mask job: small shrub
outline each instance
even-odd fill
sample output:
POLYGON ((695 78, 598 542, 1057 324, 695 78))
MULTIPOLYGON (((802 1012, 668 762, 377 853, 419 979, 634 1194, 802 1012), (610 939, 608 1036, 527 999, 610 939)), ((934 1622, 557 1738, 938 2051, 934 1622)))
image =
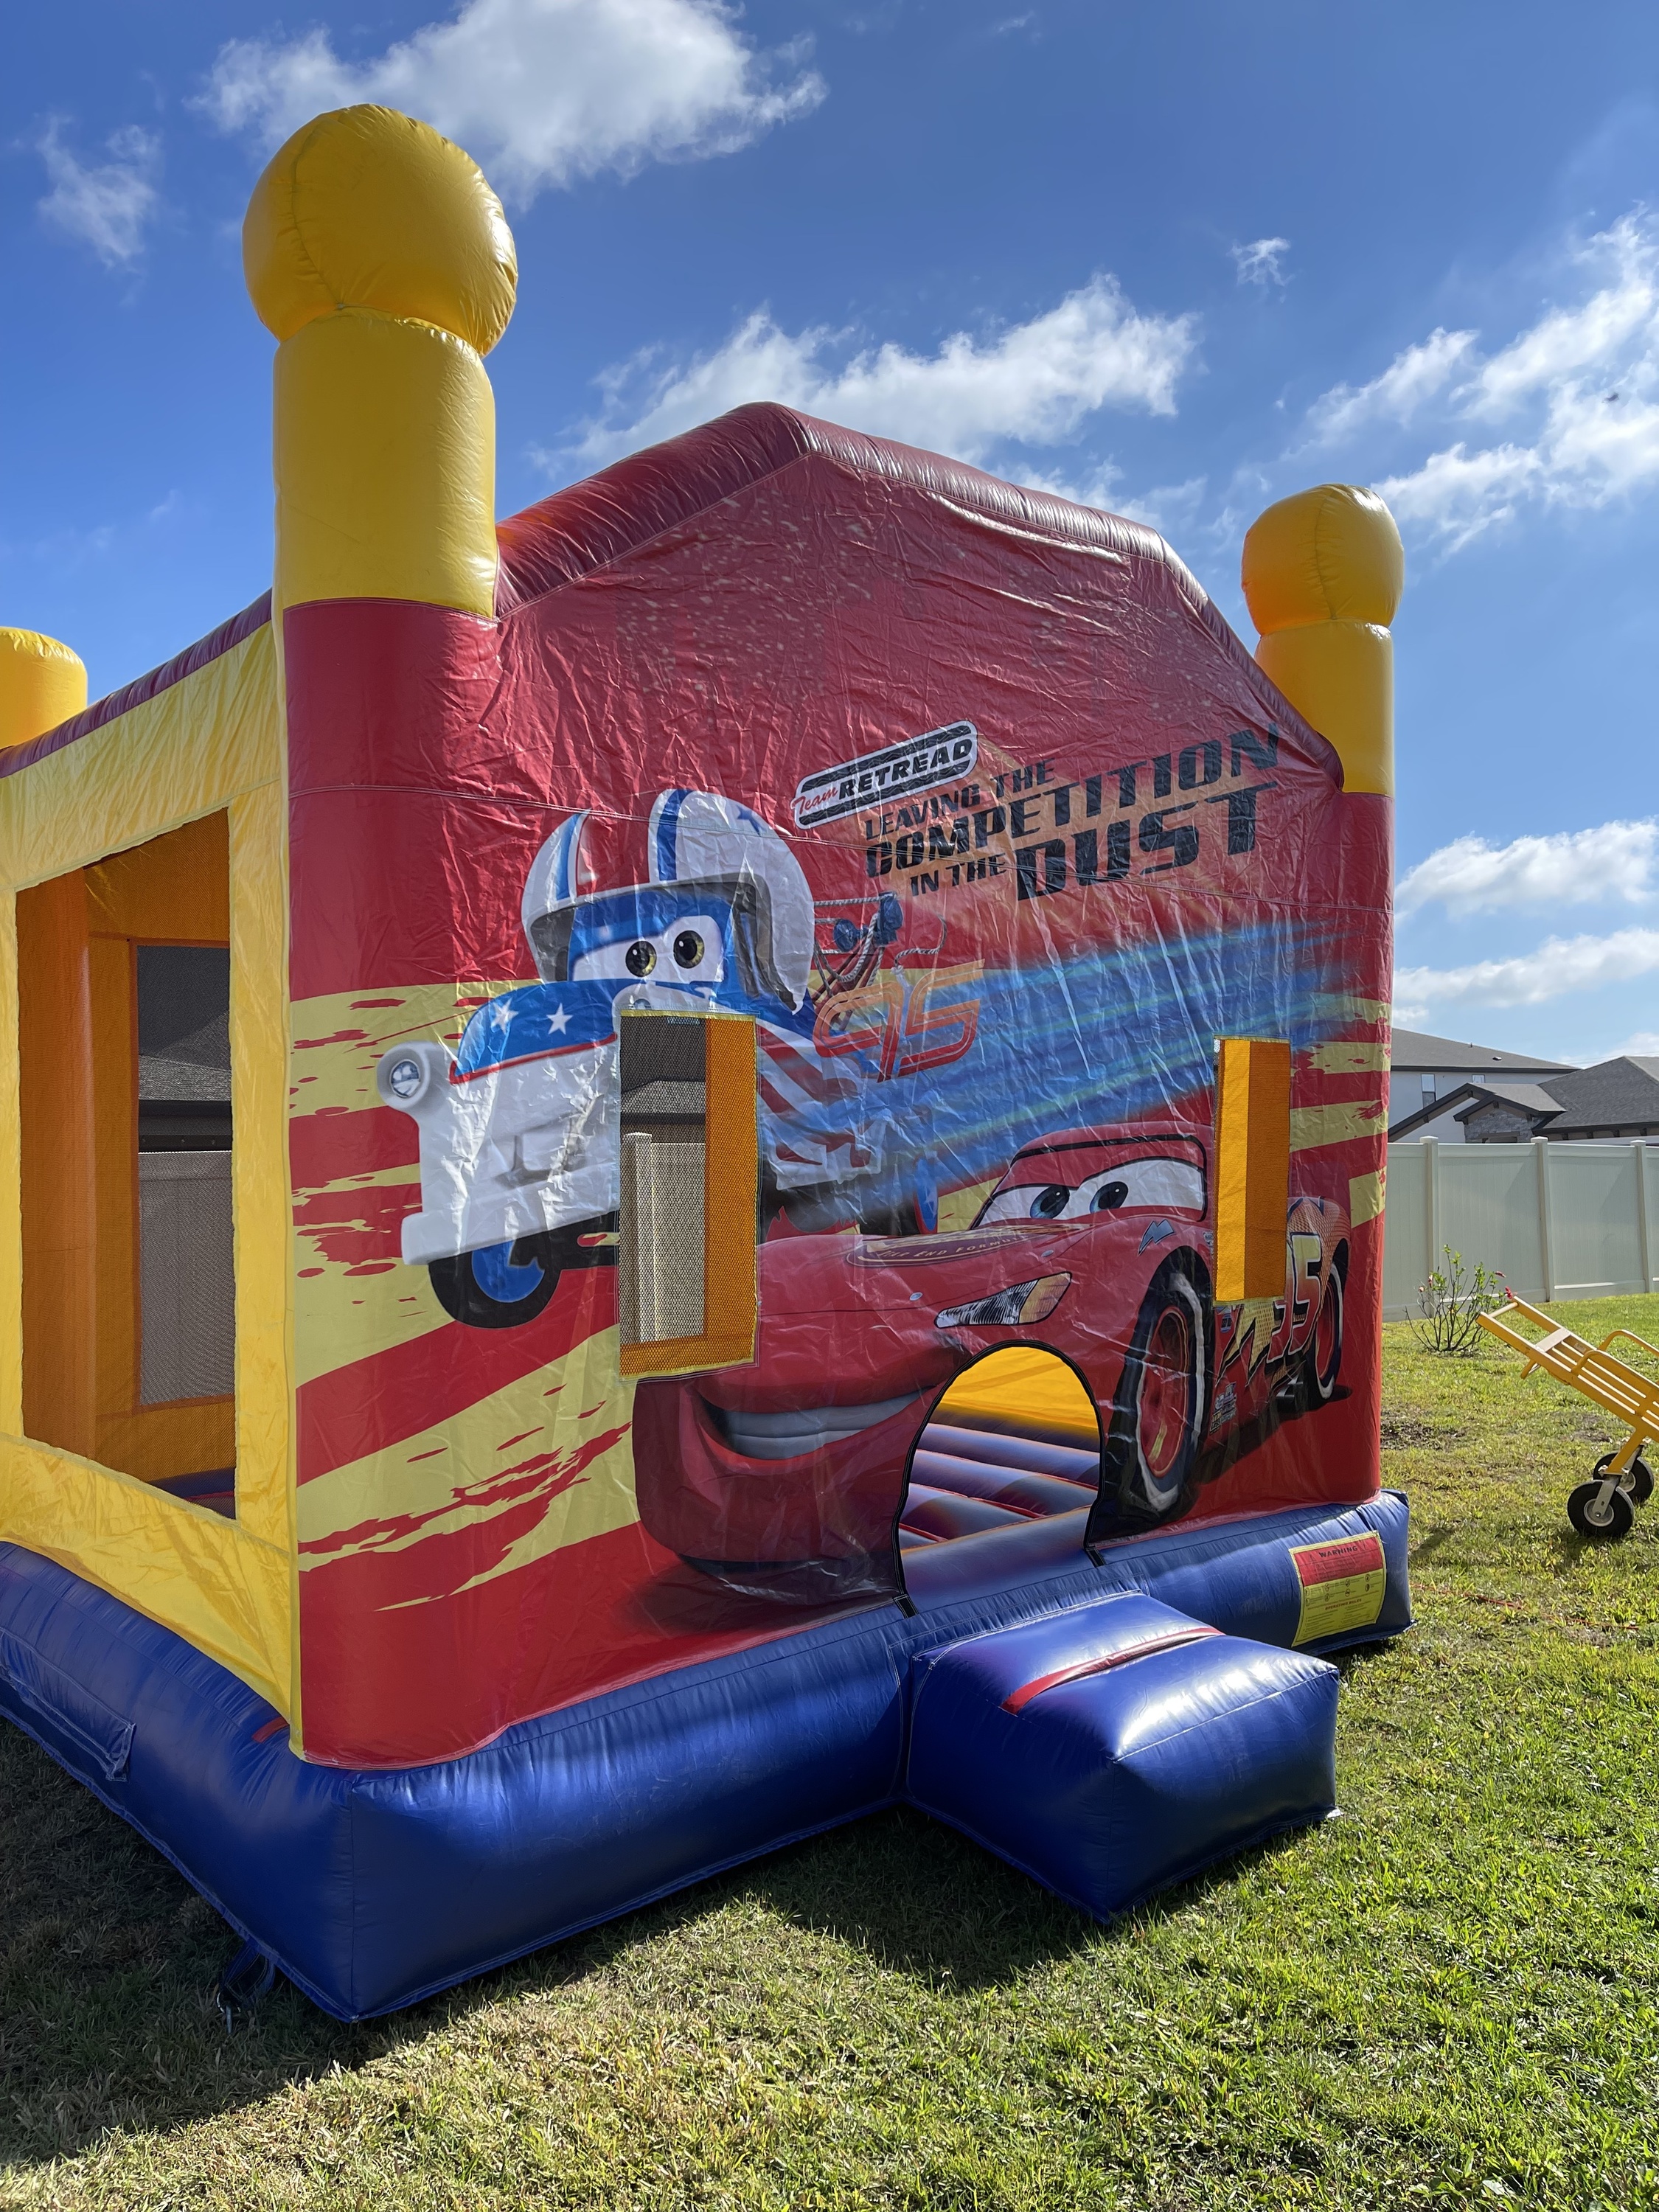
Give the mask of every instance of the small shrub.
POLYGON ((1419 1287, 1419 1302, 1422 1320, 1413 1323, 1413 1333, 1421 1348, 1443 1357, 1472 1357, 1480 1349, 1482 1336, 1478 1316, 1498 1310, 1508 1295, 1503 1275, 1477 1261, 1471 1274, 1466 1271, 1462 1255, 1448 1245, 1443 1248, 1443 1267, 1432 1271, 1426 1283, 1419 1287))

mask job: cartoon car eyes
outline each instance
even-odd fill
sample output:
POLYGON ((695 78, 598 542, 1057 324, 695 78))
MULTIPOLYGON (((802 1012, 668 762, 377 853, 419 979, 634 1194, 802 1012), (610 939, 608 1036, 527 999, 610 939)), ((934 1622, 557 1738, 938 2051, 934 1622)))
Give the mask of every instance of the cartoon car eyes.
POLYGON ((978 1226, 1017 1220, 1054 1221, 1078 1219, 1097 1212, 1128 1209, 1176 1210, 1201 1215, 1205 1202, 1203 1172, 1193 1163, 1168 1158, 1156 1158, 1120 1163, 1073 1186, 1055 1182, 1019 1184, 995 1193, 979 1218, 978 1226))
POLYGON ((725 980, 722 933, 718 921, 702 914, 676 920, 655 933, 614 941, 579 954, 572 965, 570 981, 577 982, 626 976, 638 980, 659 973, 676 983, 713 986, 725 980))
MULTIPOLYGON (((673 940, 672 957, 676 967, 684 972, 701 968, 705 960, 705 944, 702 936, 694 929, 679 932, 673 940)), ((650 975, 657 966, 658 949, 654 940, 641 938, 629 945, 623 958, 628 973, 638 978, 650 975)), ((597 963, 603 956, 588 956, 587 961, 578 963, 578 974, 598 972, 597 963)))

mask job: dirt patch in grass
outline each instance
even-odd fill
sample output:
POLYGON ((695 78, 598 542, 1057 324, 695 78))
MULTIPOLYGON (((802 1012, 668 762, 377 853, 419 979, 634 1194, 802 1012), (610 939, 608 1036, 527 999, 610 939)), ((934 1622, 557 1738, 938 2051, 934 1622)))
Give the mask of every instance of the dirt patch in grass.
POLYGON ((1462 1441, 1468 1432, 1454 1423, 1427 1420, 1384 1409, 1381 1422, 1381 1440, 1384 1449, 1434 1449, 1462 1441))

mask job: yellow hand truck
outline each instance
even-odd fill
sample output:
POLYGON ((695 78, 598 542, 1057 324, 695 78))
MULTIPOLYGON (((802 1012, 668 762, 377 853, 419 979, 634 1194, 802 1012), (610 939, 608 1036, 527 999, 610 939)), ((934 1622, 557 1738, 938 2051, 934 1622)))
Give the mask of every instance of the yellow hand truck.
POLYGON ((1523 1382, 1539 1367, 1589 1399, 1629 1428, 1624 1442, 1596 1461, 1590 1479, 1573 1488, 1567 1503, 1568 1518, 1577 1534, 1592 1542, 1606 1542, 1626 1534, 1633 1525, 1634 1508, 1651 1498, 1654 1477, 1640 1449, 1645 1439, 1659 1439, 1659 1379, 1647 1376, 1609 1352, 1607 1346, 1625 1337, 1659 1361, 1659 1349, 1629 1330, 1616 1329, 1597 1346, 1554 1322, 1551 1316, 1510 1293, 1499 1313, 1479 1315, 1479 1325, 1523 1355, 1523 1382), (1510 1314, 1518 1314, 1546 1332, 1540 1338, 1528 1338, 1507 1322, 1510 1314))

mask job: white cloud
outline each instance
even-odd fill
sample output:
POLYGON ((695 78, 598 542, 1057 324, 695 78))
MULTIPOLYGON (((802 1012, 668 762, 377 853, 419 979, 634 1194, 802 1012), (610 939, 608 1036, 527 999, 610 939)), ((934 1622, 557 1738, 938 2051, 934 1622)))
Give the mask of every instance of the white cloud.
POLYGON ((54 117, 38 143, 52 190, 38 203, 40 212, 55 228, 89 246, 107 268, 132 267, 143 255, 145 228, 159 208, 160 138, 134 125, 114 132, 106 142, 107 163, 83 166, 62 143, 62 122, 54 117))
POLYGON ((1659 1057, 1659 1031, 1638 1031, 1616 1047, 1609 1056, 1659 1057))
POLYGON ((1366 386, 1334 387, 1310 409, 1307 425, 1315 442, 1330 446, 1388 422, 1404 425, 1439 401, 1445 441, 1414 467, 1377 479, 1376 486, 1404 526, 1450 554, 1531 506, 1595 509, 1659 487, 1659 229, 1645 211, 1637 211, 1577 247, 1570 261, 1585 294, 1574 304, 1555 304, 1494 354, 1481 358, 1474 332, 1437 330, 1366 386), (1471 429, 1500 423, 1515 426, 1504 439, 1483 445, 1471 429))
POLYGON ((1645 355, 1652 347, 1659 291, 1656 290, 1656 240, 1646 218, 1632 214, 1591 240, 1574 258, 1579 266, 1604 273, 1609 281, 1576 308, 1553 308, 1481 367, 1468 397, 1468 412, 1497 419, 1545 393, 1553 393, 1584 372, 1595 372, 1599 391, 1601 373, 1618 362, 1633 340, 1645 355))
POLYGON ((319 112, 360 101, 381 102, 421 117, 472 151, 505 193, 522 204, 543 190, 610 169, 629 175, 650 160, 686 160, 733 152, 773 126, 807 113, 825 96, 823 79, 804 66, 804 40, 765 57, 738 33, 735 9, 719 0, 466 0, 452 19, 431 24, 362 64, 341 59, 323 28, 289 41, 239 39, 220 50, 202 105, 223 130, 251 132, 272 145, 319 112))
POLYGON ((1118 502, 1115 511, 1126 518, 1145 524, 1172 541, 1193 530, 1207 487, 1207 478, 1200 475, 1174 485, 1158 486, 1146 492, 1118 502))
POLYGON ((1534 450, 1509 444, 1470 453, 1463 441, 1434 454, 1418 470, 1409 475, 1383 477, 1374 486, 1401 526, 1419 526, 1424 536, 1438 538, 1447 554, 1457 552, 1486 530, 1513 520, 1521 501, 1540 489, 1546 472, 1542 458, 1534 450))
POLYGON ((1654 893, 1656 864, 1659 862, 1659 821, 1615 821, 1586 830, 1524 836, 1496 847, 1477 836, 1463 836, 1436 851, 1402 876, 1396 891, 1396 910, 1403 916, 1436 902, 1459 916, 1515 908, 1644 900, 1654 893))
POLYGON ((1315 442, 1332 445, 1381 420, 1406 424, 1426 401, 1439 395, 1467 359, 1477 336, 1470 331, 1449 331, 1438 326, 1427 339, 1402 351, 1380 376, 1357 388, 1341 383, 1321 396, 1310 410, 1309 424, 1315 442))
MULTIPOLYGON (((849 335, 819 326, 790 335, 763 310, 752 313, 717 350, 684 363, 663 364, 660 349, 648 349, 599 379, 605 403, 599 416, 581 425, 568 454, 591 465, 677 433, 746 401, 769 399, 866 431, 978 461, 1002 441, 1052 447, 1074 434, 1088 416, 1106 406, 1173 415, 1176 386, 1195 349, 1194 319, 1138 313, 1110 276, 1098 276, 1043 314, 979 338, 953 332, 932 354, 916 354, 890 342, 848 354, 849 335)), ((544 453, 536 457, 553 472, 566 456, 544 453)))
POLYGON ((1079 477, 1026 469, 1019 472, 1018 482, 1023 488, 1064 499, 1080 505, 1119 514, 1127 514, 1127 507, 1115 492, 1123 474, 1120 467, 1110 460, 1092 465, 1079 477))
POLYGON ((1237 282, 1242 284, 1283 286, 1287 282, 1281 266, 1282 258, 1290 250, 1291 241, 1282 237, 1265 237, 1246 244, 1236 244, 1230 249, 1236 266, 1237 282))
POLYGON ((87 526, 64 526, 31 541, 0 542, 0 560, 24 561, 35 571, 58 576, 76 576, 106 564, 122 564, 130 574, 135 565, 160 557, 160 550, 185 531, 198 526, 200 515, 176 487, 145 510, 130 510, 115 519, 87 526))
POLYGON ((1017 479, 1023 486, 1143 524, 1173 542, 1193 532, 1209 480, 1202 475, 1177 484, 1158 486, 1144 493, 1126 496, 1118 492, 1123 471, 1110 460, 1094 465, 1079 478, 1049 471, 1022 471, 1017 479))
POLYGON ((1419 1015, 1430 1004, 1495 1007, 1538 1004, 1563 996, 1626 981, 1659 969, 1659 930, 1632 928, 1600 937, 1551 938, 1530 953, 1444 969, 1420 967, 1396 968, 1395 981, 1396 1001, 1419 1015))

